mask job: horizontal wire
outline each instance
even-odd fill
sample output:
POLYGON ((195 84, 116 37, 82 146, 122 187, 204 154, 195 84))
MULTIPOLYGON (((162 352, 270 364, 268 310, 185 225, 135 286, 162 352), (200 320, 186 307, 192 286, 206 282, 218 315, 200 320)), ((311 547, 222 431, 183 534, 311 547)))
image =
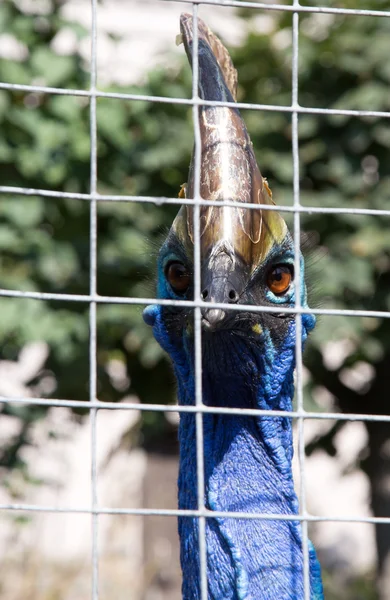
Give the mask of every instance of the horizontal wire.
MULTIPOLYGON (((324 7, 303 6, 299 4, 289 5, 274 4, 266 3, 237 0, 173 0, 177 2, 189 4, 208 5, 225 7, 248 8, 269 11, 308 13, 327 14, 355 16, 362 16, 383 17, 390 18, 390 11, 383 10, 355 9, 324 7)), ((159 0, 164 2, 172 0, 159 0)))
MULTIPOLYGON (((38 300, 42 301, 49 300, 88 303, 95 302, 99 304, 144 305, 154 304, 158 305, 175 307, 192 308, 204 308, 206 302, 200 301, 150 298, 102 296, 98 295, 87 295, 56 293, 25 291, 0 289, 0 297, 10 297, 14 298, 38 300)), ((241 304, 229 304, 218 302, 212 302, 213 307, 231 311, 258 313, 273 313, 278 315, 299 314, 308 314, 334 316, 369 317, 370 318, 390 318, 390 311, 361 310, 357 309, 327 309, 303 307, 262 306, 241 304)), ((212 306, 208 302, 206 306, 212 306)))
MULTIPOLYGON (((95 200, 99 202, 125 202, 152 203, 158 206, 166 204, 180 205, 187 205, 192 206, 196 204, 195 200, 185 198, 157 196, 121 195, 77 193, 34 188, 27 188, 11 186, 0 186, 0 194, 15 194, 19 195, 48 197, 66 199, 76 199, 88 201, 95 200)), ((292 213, 317 214, 338 214, 380 216, 390 216, 390 209, 349 208, 345 207, 323 207, 303 206, 295 207, 291 205, 278 205, 258 204, 234 201, 230 201, 229 206, 242 209, 261 210, 292 213)), ((201 206, 211 206, 222 207, 221 201, 206 200, 202 199, 201 206)))
POLYGON ((92 509, 91 507, 65 507, 43 506, 18 503, 19 504, 5 503, 0 505, 0 510, 6 510, 34 512, 88 514, 111 515, 147 516, 185 517, 192 518, 196 517, 213 518, 230 518, 237 519, 254 520, 306 522, 334 522, 382 524, 390 524, 390 517, 353 517, 344 515, 326 516, 318 516, 309 514, 303 515, 254 513, 229 511, 191 510, 146 508, 122 508, 96 507, 92 509))
POLYGON ((167 412, 190 413, 217 414, 236 416, 271 417, 276 418, 282 417, 291 419, 330 420, 373 422, 390 422, 390 415, 349 413, 311 412, 303 410, 293 411, 286 411, 251 408, 246 409, 227 407, 215 407, 203 405, 199 406, 192 405, 155 404, 123 402, 86 401, 24 397, 13 398, 0 396, 0 403, 7 404, 44 406, 49 407, 59 407, 83 409, 116 410, 133 410, 149 412, 167 412))
MULTIPOLYGON (((226 107, 251 110, 291 113, 296 112, 300 114, 315 114, 339 116, 390 118, 390 111, 382 111, 351 109, 334 109, 314 107, 305 107, 298 105, 280 105, 234 102, 205 100, 201 99, 184 98, 125 93, 109 92, 97 91, 92 95, 97 98, 104 98, 137 101, 144 101, 156 103, 163 103, 196 106, 226 107)), ((21 84, 15 84, 0 82, 0 89, 4 89, 12 91, 23 91, 33 93, 89 97, 93 94, 86 90, 40 86, 21 84)))

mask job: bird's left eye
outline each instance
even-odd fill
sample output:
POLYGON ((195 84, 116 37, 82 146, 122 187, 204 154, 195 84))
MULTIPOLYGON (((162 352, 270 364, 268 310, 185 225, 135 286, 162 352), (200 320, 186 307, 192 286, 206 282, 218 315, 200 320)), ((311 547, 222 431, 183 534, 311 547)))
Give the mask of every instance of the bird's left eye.
POLYGON ((289 288, 293 278, 292 269, 289 265, 277 265, 272 267, 268 273, 267 278, 267 284, 269 288, 274 294, 279 295, 285 293, 289 288))
POLYGON ((179 294, 182 294, 186 292, 190 284, 190 274, 188 270, 185 265, 179 262, 172 262, 167 265, 165 273, 168 281, 174 291, 179 294))

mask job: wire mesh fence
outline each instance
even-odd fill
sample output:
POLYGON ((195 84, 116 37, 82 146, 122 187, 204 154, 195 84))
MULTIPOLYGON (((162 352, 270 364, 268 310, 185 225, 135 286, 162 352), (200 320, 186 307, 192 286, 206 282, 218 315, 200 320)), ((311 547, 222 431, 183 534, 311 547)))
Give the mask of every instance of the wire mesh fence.
MULTIPOLYGON (((98 521, 99 515, 120 514, 145 516, 152 515, 171 517, 185 516, 198 518, 202 600, 207 600, 207 549, 205 527, 206 520, 211 514, 204 504, 204 447, 202 433, 203 414, 236 414, 254 416, 284 416, 297 420, 300 475, 300 515, 276 515, 234 512, 212 512, 213 517, 226 516, 243 519, 288 520, 302 522, 304 565, 305 600, 310 600, 308 545, 308 523, 330 521, 357 522, 390 524, 390 517, 352 517, 348 515, 335 517, 309 515, 306 502, 304 422, 310 419, 337 421, 390 422, 390 415, 306 411, 304 407, 301 335, 301 314, 330 315, 390 319, 390 310, 309 309, 302 306, 298 294, 293 308, 283 308, 285 314, 296 314, 296 386, 297 408, 291 412, 255 409, 214 408, 204 405, 202 399, 201 280, 199 213, 201 205, 218 206, 218 202, 202 200, 200 196, 200 135, 198 119, 200 106, 212 106, 235 107, 263 112, 270 111, 290 114, 292 126, 293 206, 279 205, 276 209, 267 205, 256 205, 256 210, 275 210, 292 214, 295 245, 295 262, 296 284, 299 289, 301 214, 324 214, 369 215, 379 217, 390 217, 390 210, 365 208, 303 206, 300 201, 299 117, 303 115, 336 115, 360 118, 390 118, 390 112, 374 110, 333 109, 301 106, 299 102, 298 62, 299 58, 299 18, 302 13, 390 18, 390 11, 301 6, 297 0, 291 5, 284 5, 228 0, 180 0, 192 8, 194 23, 193 70, 192 99, 135 94, 103 92, 97 88, 97 14, 99 9, 97 0, 91 0, 91 70, 89 90, 59 88, 36 85, 23 85, 0 82, 0 89, 45 94, 87 97, 90 105, 90 193, 60 192, 56 190, 0 186, 0 194, 45 197, 55 199, 72 199, 90 203, 90 261, 89 294, 70 294, 0 289, 0 297, 81 303, 89 305, 89 401, 20 397, 0 397, 1 403, 55 407, 80 408, 89 409, 91 428, 91 470, 92 501, 90 506, 61 507, 14 503, 0 504, 1 510, 63 513, 67 512, 90 514, 92 519, 92 600, 99 600, 99 586, 98 521), (198 487, 198 510, 174 510, 151 508, 113 508, 101 506, 97 493, 98 485, 96 450, 98 443, 96 432, 97 412, 101 409, 170 412, 176 411, 196 414, 198 487), (186 306, 194 309, 195 339, 196 401, 194 406, 173 406, 169 404, 150 404, 103 402, 99 401, 97 389, 97 308, 99 304, 147 305, 151 303, 167 306, 186 306), (97 207, 100 202, 138 202, 154 204, 158 206, 187 204, 194 207, 194 301, 185 301, 134 297, 130 298, 99 295, 97 289, 97 207), (195 144, 195 187, 194 200, 151 196, 99 194, 97 183, 97 98, 128 101, 186 105, 192 107, 195 144), (292 93, 290 106, 246 103, 213 102, 201 100, 198 94, 198 79, 197 30, 198 8, 200 4, 292 13, 292 93)), ((279 308, 215 303, 215 308, 257 312, 280 312, 279 308)), ((253 204, 233 203, 230 205, 254 209, 253 204)))

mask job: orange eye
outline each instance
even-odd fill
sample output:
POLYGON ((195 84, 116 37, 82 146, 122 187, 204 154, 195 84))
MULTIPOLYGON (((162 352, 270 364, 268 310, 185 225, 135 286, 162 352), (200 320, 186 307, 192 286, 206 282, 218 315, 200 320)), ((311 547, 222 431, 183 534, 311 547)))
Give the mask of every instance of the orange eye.
POLYGON ((166 276, 169 283, 174 291, 179 294, 182 294, 186 292, 190 284, 190 274, 187 269, 182 263, 178 262, 173 262, 167 265, 166 272, 166 276))
POLYGON ((269 288, 274 294, 278 295, 282 294, 286 292, 290 286, 292 279, 292 273, 290 267, 286 265, 278 265, 270 269, 267 278, 267 284, 269 288))

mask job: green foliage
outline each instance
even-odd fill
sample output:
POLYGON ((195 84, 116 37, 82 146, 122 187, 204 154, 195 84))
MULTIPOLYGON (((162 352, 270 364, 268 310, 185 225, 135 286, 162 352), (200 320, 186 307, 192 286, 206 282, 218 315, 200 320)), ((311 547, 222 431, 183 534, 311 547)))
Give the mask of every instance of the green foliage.
MULTIPOLYGON (((378 600, 375 590, 375 580, 372 573, 367 576, 355 578, 349 581, 347 586, 343 586, 342 591, 343 600, 378 600)), ((323 573, 324 595, 327 600, 339 600, 341 591, 340 581, 333 577, 332 573, 324 572, 323 573)))
MULTIPOLYGON (((89 192, 89 106, 86 98, 2 90, 0 94, 0 176, 2 184, 82 193, 89 192)), ((191 110, 178 105, 98 98, 98 188, 101 193, 175 196, 186 178, 192 144, 191 110)), ((89 291, 89 203, 84 201, 10 195, 2 200, 0 207, 1 288, 85 294, 89 291)), ((302 14, 300 20, 299 102, 303 106, 390 110, 388 45, 390 20, 384 19, 302 14)), ((389 151, 390 127, 387 119, 304 114, 299 119, 302 203, 308 206, 360 208, 387 208, 390 189, 389 151)), ((317 265, 317 295, 320 306, 390 310, 390 246, 387 217, 309 214, 302 217, 304 228, 313 234, 324 255, 317 265)), ((47 366, 57 379, 56 397, 88 399, 88 306, 82 303, 46 302, 1 298, 1 358, 14 359, 25 342, 44 338, 51 348, 47 366)), ((118 400, 126 393, 135 393, 145 402, 167 402, 174 398, 173 380, 168 364, 141 319, 141 307, 100 305, 98 309, 98 355, 99 399, 118 400), (129 386, 119 387, 110 376, 108 366, 112 359, 123 361, 129 376, 129 386)), ((148 203, 106 203, 98 205, 98 293, 105 295, 142 297, 153 293, 152 267, 160 233, 170 224, 176 211, 172 206, 157 207, 148 203)), ((28 58, 19 62, 3 60, 0 64, 0 81, 88 89, 89 79, 80 55, 56 56, 51 43, 61 28, 71 28, 80 39, 87 33, 79 25, 62 21, 58 3, 53 0, 47 15, 24 14, 13 1, 0 4, 0 22, 28 50, 28 58)), ((291 14, 277 14, 273 33, 260 34, 254 23, 243 45, 232 53, 239 72, 239 99, 243 101, 289 105, 291 101, 291 14)), ((291 117, 289 113, 244 111, 263 175, 267 176, 278 204, 292 203, 291 117)), ((324 341, 349 337, 356 342, 356 351, 348 360, 349 366, 358 360, 381 361, 390 353, 389 321, 325 316, 312 336, 309 366, 317 380, 326 379, 317 351, 324 341)), ((144 85, 110 90, 171 97, 190 96, 191 72, 184 58, 181 68, 151 71, 144 85)), ((249 20, 254 12, 246 11, 249 20)))
MULTIPOLYGON (((390 107, 390 99, 388 93, 389 73, 386 47, 390 29, 389 20, 383 19, 322 15, 300 16, 299 100, 300 106, 387 111, 390 107)), ((301 201, 305 206, 388 209, 390 189, 390 172, 388 160, 390 127, 387 119, 324 115, 301 115, 299 119, 301 186, 301 201)), ((322 250, 316 269, 318 279, 313 302, 325 307, 376 310, 388 310, 390 299, 390 256, 389 219, 370 216, 313 214, 302 217, 303 228, 314 234, 315 240, 322 250)), ((286 36, 291 35, 291 15, 281 16, 272 38, 252 33, 234 57, 241 86, 241 97, 253 102, 272 103, 289 103, 290 62, 285 60, 291 49, 278 53, 274 48, 275 40, 281 37, 281 30, 286 36), (256 73, 255 64, 261 64, 256 73), (272 87, 267 81, 272 77, 272 87)), ((277 203, 291 203, 291 131, 289 115, 267 113, 267 119, 253 112, 248 121, 261 168, 272 186, 277 203)), ((376 362, 390 353, 389 320, 354 319, 338 317, 323 317, 310 341, 319 348, 324 341, 352 337, 356 343, 355 359, 376 362)), ((356 7, 356 3, 345 3, 347 7, 356 7)), ((376 2, 371 8, 380 8, 376 2)))
MULTIPOLYGON (((4 185, 85 193, 89 191, 90 169, 89 104, 86 98, 0 90, 0 118, 2 134, 0 145, 0 181, 4 185)), ((2 288, 76 294, 89 294, 89 202, 9 195, 3 196, 0 206, 0 284, 2 288)), ((184 177, 175 166, 185 154, 189 160, 192 141, 184 132, 190 128, 186 109, 176 110, 165 106, 98 99, 98 157, 99 191, 105 193, 172 195, 184 177), (180 138, 177 144, 168 145, 171 136, 180 138)), ((45 371, 53 372, 58 384, 52 394, 59 398, 88 399, 89 360, 88 355, 88 305, 83 303, 47 302, 7 298, 0 298, 2 317, 0 321, 1 358, 14 360, 26 342, 42 339, 48 343, 50 352, 45 371)), ((173 377, 166 361, 141 318, 142 306, 103 305, 98 307, 98 390, 100 399, 115 401, 133 392, 146 402, 168 402, 174 399, 173 377), (108 375, 108 366, 113 359, 122 361, 129 376, 128 384, 119 384, 108 375)), ((153 244, 172 219, 175 210, 146 204, 101 203, 98 207, 98 291, 101 295, 128 296, 154 295, 154 286, 150 279, 154 256, 153 244)), ((28 50, 28 58, 20 62, 3 60, 0 65, 0 81, 86 89, 90 83, 80 55, 57 56, 52 48, 52 41, 61 29, 72 27, 80 39, 87 33, 78 25, 62 21, 58 3, 53 1, 48 15, 24 14, 14 2, 0 4, 0 23, 28 50)), ((173 95, 178 91, 175 73, 167 77, 162 72, 152 74, 146 88, 127 88, 120 91, 173 95)), ((9 448, 3 448, 0 454, 0 464, 7 465, 16 464, 17 452, 28 439, 28 428, 21 428, 21 438, 10 455, 9 448)), ((3 412, 21 417, 21 424, 32 422, 41 409, 4 406, 3 412)), ((191 76, 188 72, 185 78, 188 86, 191 76)))

